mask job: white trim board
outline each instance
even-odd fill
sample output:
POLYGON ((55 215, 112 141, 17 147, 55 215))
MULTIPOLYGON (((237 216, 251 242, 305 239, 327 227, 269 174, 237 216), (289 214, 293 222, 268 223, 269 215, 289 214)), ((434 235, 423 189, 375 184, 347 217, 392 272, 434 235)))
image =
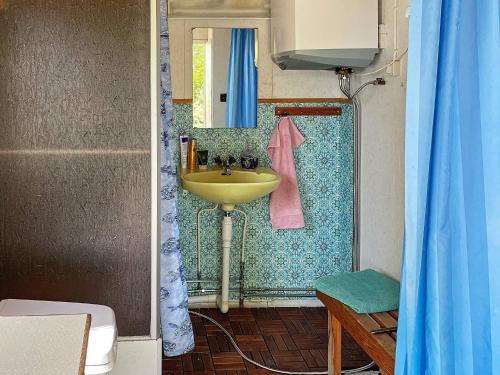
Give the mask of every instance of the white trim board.
POLYGON ((111 370, 110 375, 135 375, 139 374, 144 375, 161 375, 162 371, 162 343, 161 339, 142 339, 139 337, 137 341, 133 341, 128 338, 119 338, 118 342, 117 359, 112 371, 111 370))

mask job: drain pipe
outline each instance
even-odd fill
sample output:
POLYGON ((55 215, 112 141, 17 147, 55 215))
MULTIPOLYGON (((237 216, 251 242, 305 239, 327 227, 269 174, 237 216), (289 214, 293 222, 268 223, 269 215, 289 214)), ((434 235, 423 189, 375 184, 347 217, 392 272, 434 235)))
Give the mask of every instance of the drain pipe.
POLYGON ((196 255, 197 275, 197 280, 188 280, 188 283, 197 283, 196 289, 188 291, 191 293, 202 293, 202 295, 190 296, 190 302, 197 303, 210 303, 215 302, 222 313, 226 313, 229 308, 229 291, 237 291, 240 293, 239 302, 241 307, 243 305, 244 291, 243 279, 244 275, 245 251, 245 244, 248 218, 245 212, 237 209, 228 210, 223 204, 224 216, 222 227, 223 252, 222 257, 222 280, 202 280, 201 269, 201 214, 205 212, 211 212, 217 210, 220 205, 216 205, 212 208, 206 208, 198 210, 197 219, 197 251, 196 255), (243 215, 244 219, 242 244, 240 254, 240 274, 239 279, 231 280, 229 276, 230 270, 230 251, 232 239, 232 231, 233 221, 231 215, 231 211, 235 211, 243 215), (221 289, 210 289, 202 288, 202 283, 215 283, 221 282, 221 289), (240 284, 238 289, 229 289, 230 282, 235 282, 240 284), (203 294, 208 292, 215 293, 221 291, 220 295, 215 294, 211 295, 203 294))
POLYGON ((222 245, 223 249, 222 264, 222 290, 221 295, 217 297, 217 304, 219 308, 222 313, 227 313, 229 309, 229 283, 230 261, 230 254, 232 235, 232 219, 230 211, 224 211, 224 216, 222 226, 222 245))
POLYGON ((189 296, 189 304, 199 304, 203 303, 208 304, 212 304, 216 303, 217 294, 208 294, 207 295, 203 295, 189 296))
MULTIPOLYGON (((186 281, 187 284, 197 284, 201 283, 216 284, 220 284, 221 280, 219 279, 191 279, 186 281)), ((240 283, 240 280, 237 278, 230 278, 230 282, 239 283, 240 283)), ((204 289, 205 288, 201 288, 197 287, 198 290, 204 289)))
MULTIPOLYGON (((242 293, 240 288, 229 288, 229 292, 241 292, 244 303, 244 298, 264 297, 271 298, 296 297, 300 297, 315 298, 315 289, 311 288, 248 288, 243 290, 242 293)), ((215 302, 216 294, 221 293, 221 288, 204 288, 200 290, 197 289, 189 290, 188 293, 193 296, 189 296, 189 302, 215 302)))

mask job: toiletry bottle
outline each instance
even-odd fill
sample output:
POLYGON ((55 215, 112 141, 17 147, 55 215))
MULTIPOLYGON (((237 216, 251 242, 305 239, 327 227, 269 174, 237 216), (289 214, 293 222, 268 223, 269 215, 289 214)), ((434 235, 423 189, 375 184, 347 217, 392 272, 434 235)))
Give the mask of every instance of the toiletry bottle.
POLYGON ((197 151, 198 157, 198 168, 201 169, 207 169, 208 161, 208 150, 199 150, 197 151))
POLYGON ((180 137, 180 155, 181 167, 182 169, 186 169, 188 165, 187 166, 188 156, 188 151, 189 137, 185 134, 181 134, 180 137))
POLYGON ((195 170, 197 167, 197 140, 193 137, 189 142, 188 151, 187 164, 187 168, 190 170, 195 170))

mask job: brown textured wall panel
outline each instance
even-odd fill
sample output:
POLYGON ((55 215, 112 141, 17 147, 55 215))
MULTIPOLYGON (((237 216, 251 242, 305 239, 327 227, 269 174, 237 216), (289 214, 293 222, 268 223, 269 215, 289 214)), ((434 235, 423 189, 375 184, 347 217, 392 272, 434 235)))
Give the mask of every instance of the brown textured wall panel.
POLYGON ((62 300, 106 304, 115 310, 120 335, 149 335, 150 313, 150 216, 149 12, 149 0, 0 0, 0 298, 26 298, 62 300))

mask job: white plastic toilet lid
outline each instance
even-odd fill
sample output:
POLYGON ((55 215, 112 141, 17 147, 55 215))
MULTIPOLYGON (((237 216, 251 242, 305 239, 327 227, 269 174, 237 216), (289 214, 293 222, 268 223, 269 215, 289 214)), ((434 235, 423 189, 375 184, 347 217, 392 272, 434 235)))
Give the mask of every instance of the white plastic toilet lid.
POLYGON ((7 299, 0 301, 0 316, 53 315, 78 314, 91 314, 91 326, 89 334, 86 362, 86 373, 95 373, 87 370, 101 368, 112 369, 116 356, 116 345, 117 331, 114 313, 112 309, 106 306, 89 304, 59 302, 28 300, 7 299))

